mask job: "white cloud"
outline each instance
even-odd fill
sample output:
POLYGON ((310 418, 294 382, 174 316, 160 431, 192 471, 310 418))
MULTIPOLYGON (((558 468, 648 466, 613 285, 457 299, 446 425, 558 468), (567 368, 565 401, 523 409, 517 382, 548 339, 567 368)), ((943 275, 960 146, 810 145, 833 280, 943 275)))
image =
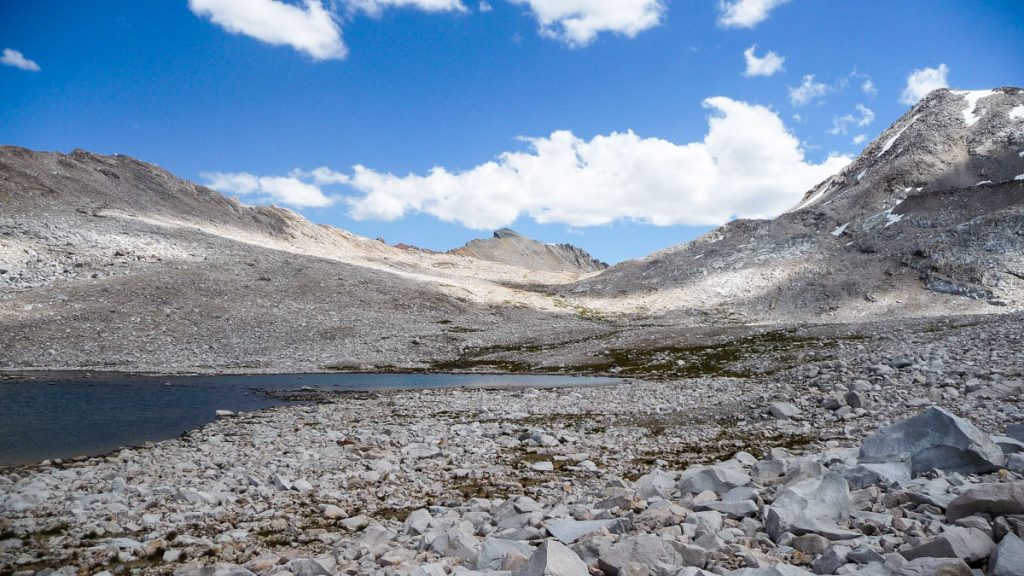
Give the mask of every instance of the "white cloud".
POLYGON ((599 33, 608 32, 634 37, 640 32, 659 25, 666 10, 665 4, 659 0, 510 0, 516 4, 527 4, 540 26, 540 33, 544 36, 559 40, 572 47, 584 46, 594 41, 599 33))
POLYGON ((854 125, 858 127, 864 127, 871 124, 875 118, 875 114, 872 110, 861 104, 857 104, 855 108, 859 115, 859 117, 852 114, 833 118, 833 127, 828 132, 832 134, 847 134, 849 126, 854 125))
POLYGON ((868 78, 863 81, 861 85, 861 89, 863 93, 869 96, 876 96, 878 91, 872 79, 868 78))
POLYGON ((414 8, 428 12, 444 12, 449 11, 466 12, 468 8, 459 0, 347 0, 346 4, 351 11, 362 11, 368 14, 377 15, 387 8, 414 8))
POLYGON ((249 173, 237 173, 205 172, 201 174, 207 186, 223 193, 256 196, 257 200, 270 201, 301 208, 308 207, 326 207, 335 203, 335 199, 324 194, 318 185, 348 181, 346 177, 324 167, 307 174, 296 170, 288 177, 272 176, 256 176, 249 173), (313 179, 313 183, 303 181, 303 179, 313 179), (344 177, 344 180, 337 180, 338 176, 344 177))
POLYGON ((756 47, 756 43, 743 52, 746 64, 746 69, 743 75, 748 77, 761 76, 771 76, 783 69, 785 58, 772 51, 768 51, 762 58, 755 55, 756 47))
POLYGON ((863 134, 858 134, 852 139, 852 143, 856 145, 858 145, 863 144, 866 140, 867 142, 867 135, 863 134))
POLYGON ((703 102, 712 112, 704 141, 679 145, 659 138, 643 138, 631 132, 600 135, 586 141, 567 131, 557 131, 546 137, 528 139, 530 151, 504 152, 497 159, 457 173, 438 166, 425 175, 396 176, 356 165, 349 185, 361 195, 346 198, 352 218, 394 220, 410 213, 425 213, 475 229, 491 229, 508 225, 524 214, 541 223, 561 223, 576 227, 602 225, 618 220, 630 220, 658 225, 708 225, 724 223, 733 217, 772 218, 797 203, 806 190, 849 163, 850 157, 832 156, 818 164, 807 161, 798 139, 788 132, 778 115, 767 108, 717 96, 703 102))
POLYGON ((275 0, 189 0, 189 9, 198 16, 207 18, 231 33, 247 35, 272 45, 286 45, 307 54, 316 60, 337 59, 344 58, 348 51, 342 40, 340 27, 332 15, 319 0, 305 0, 305 8, 275 0))
POLYGON ((936 89, 948 87, 948 83, 947 78, 949 70, 947 66, 943 63, 937 68, 930 68, 916 69, 907 77, 907 84, 900 97, 898 102, 908 105, 914 105, 930 92, 936 89))
POLYGON ((829 89, 827 85, 823 83, 815 82, 814 75, 804 75, 800 86, 794 88, 790 87, 788 91, 790 102, 795 106, 802 106, 807 104, 816 98, 823 96, 827 93, 829 89))
POLYGON ((5 48, 0 59, 0 64, 17 68, 28 71, 37 72, 41 70, 40 66, 35 62, 25 57, 20 51, 8 48, 5 48))
POLYGON ((490 12, 494 9, 491 4, 485 0, 480 0, 478 9, 482 13, 486 13, 490 12))
POLYGON ((735 0, 729 1, 721 0, 719 4, 719 24, 726 27, 737 27, 752 28, 767 18, 771 10, 788 2, 788 0, 735 0))

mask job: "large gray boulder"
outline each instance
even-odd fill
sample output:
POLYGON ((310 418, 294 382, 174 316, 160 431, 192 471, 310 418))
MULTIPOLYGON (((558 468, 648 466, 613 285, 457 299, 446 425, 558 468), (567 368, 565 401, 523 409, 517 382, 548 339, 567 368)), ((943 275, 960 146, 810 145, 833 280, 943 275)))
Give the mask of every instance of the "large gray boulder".
POLYGON ((765 520, 766 529, 771 537, 776 540, 786 531, 797 535, 812 533, 821 535, 831 539, 841 539, 854 537, 860 534, 839 528, 836 522, 848 520, 853 508, 846 480, 837 473, 831 472, 817 478, 812 478, 798 482, 780 491, 771 505, 766 507, 765 520))
POLYGON ((989 561, 989 576, 1024 576, 1024 541, 1012 533, 1008 533, 999 544, 989 561))
POLYGON ((500 570, 506 556, 511 552, 515 552, 520 554, 524 557, 528 558, 534 553, 534 548, 527 544, 519 541, 496 538, 486 538, 481 545, 476 562, 476 568, 479 570, 500 570))
POLYGON ((940 408, 933 408, 900 423, 881 429, 864 441, 861 448, 859 461, 863 463, 884 462, 909 462, 914 475, 934 469, 964 473, 988 473, 1004 465, 1005 457, 1000 447, 993 442, 990 437, 971 423, 940 408))
POLYGON ((780 564, 771 567, 753 568, 745 568, 729 572, 729 576, 814 576, 812 573, 800 568, 786 564, 780 564))
POLYGON ((980 512, 996 516, 1003 515, 1024 514, 1024 482, 1013 482, 1011 483, 991 483, 983 484, 967 489, 949 503, 946 510, 947 519, 951 522, 980 512))
POLYGON ((673 576, 681 567, 690 566, 701 568, 707 563, 708 552, 698 546, 667 540, 653 534, 642 534, 625 539, 601 552, 599 558, 599 567, 607 574, 615 575, 627 565, 631 563, 641 564, 648 567, 652 576, 673 576))
POLYGON ((897 575, 900 576, 973 576, 971 569, 963 560, 952 558, 919 558, 907 563, 901 567, 897 575))
POLYGON ((547 532, 564 544, 569 545, 588 535, 604 531, 613 534, 620 534, 629 530, 631 523, 628 519, 622 518, 580 521, 570 518, 565 518, 549 522, 546 526, 547 532))
POLYGON ((577 554, 559 542, 548 540, 535 550, 530 557, 526 565, 516 573, 516 576, 589 576, 589 571, 586 565, 577 554))
POLYGON ((721 496, 733 489, 750 483, 750 476, 739 469, 723 465, 714 465, 710 466, 694 466, 683 472, 679 481, 679 488, 681 492, 688 492, 697 494, 706 490, 710 490, 721 496))
POLYGON ((919 558, 959 558, 968 563, 973 563, 990 556, 995 548, 995 544, 987 534, 978 528, 966 528, 957 526, 947 527, 943 533, 934 539, 907 550, 902 551, 901 555, 910 561, 919 558))

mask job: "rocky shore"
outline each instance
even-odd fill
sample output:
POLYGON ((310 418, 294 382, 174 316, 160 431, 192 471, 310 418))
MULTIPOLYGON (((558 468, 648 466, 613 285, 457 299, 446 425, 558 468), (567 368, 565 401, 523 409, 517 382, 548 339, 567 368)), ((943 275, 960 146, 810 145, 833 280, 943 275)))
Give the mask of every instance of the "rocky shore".
POLYGON ((987 322, 873 340, 856 340, 789 351, 796 363, 743 358, 741 362, 764 371, 759 375, 642 381, 572 389, 430 390, 334 395, 316 404, 228 416, 175 440, 121 450, 103 457, 51 462, 0 471, 0 574, 350 575, 363 574, 432 576, 481 574, 671 576, 709 573, 742 575, 863 574, 1021 574, 1024 524, 1024 336, 1018 323, 987 322))

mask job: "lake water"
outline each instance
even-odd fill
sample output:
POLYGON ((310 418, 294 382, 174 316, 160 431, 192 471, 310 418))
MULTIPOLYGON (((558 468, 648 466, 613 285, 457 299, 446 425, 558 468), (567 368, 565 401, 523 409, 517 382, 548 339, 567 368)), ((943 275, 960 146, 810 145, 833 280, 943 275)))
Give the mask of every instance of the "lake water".
POLYGON ((616 379, 565 376, 432 374, 330 374, 177 376, 142 376, 115 374, 38 374, 0 381, 0 465, 26 464, 48 459, 101 454, 126 446, 171 438, 215 420, 215 410, 249 411, 292 403, 279 397, 281 393, 304 388, 331 391, 352 391, 468 387, 544 387, 612 384, 616 379))

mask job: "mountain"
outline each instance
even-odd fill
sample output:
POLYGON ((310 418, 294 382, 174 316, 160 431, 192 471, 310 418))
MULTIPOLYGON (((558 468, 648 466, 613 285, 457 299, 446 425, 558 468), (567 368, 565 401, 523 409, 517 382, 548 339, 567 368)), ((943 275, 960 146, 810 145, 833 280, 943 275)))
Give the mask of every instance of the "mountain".
POLYGON ((36 152, 11 146, 0 147, 0 368, 72 368, 167 372, 284 372, 338 370, 611 370, 642 356, 657 366, 666 362, 659 351, 720 343, 780 328, 837 334, 859 323, 909 323, 958 315, 1015 312, 1024 309, 1024 92, 1014 87, 982 92, 934 91, 871 143, 855 162, 809 191, 796 207, 772 220, 735 220, 693 241, 606 269, 578 247, 542 245, 506 229, 447 254, 393 246, 312 222, 284 208, 248 206, 139 160, 76 150, 70 154, 36 152))
POLYGON ((491 239, 474 239, 461 248, 453 249, 450 253, 537 270, 556 272, 570 272, 589 273, 607 269, 608 265, 594 258, 581 248, 568 244, 547 244, 530 239, 512 230, 506 228, 495 231, 491 239))
POLYGON ((1024 93, 1016 87, 988 91, 962 92, 943 89, 932 92, 869 145, 855 161, 808 192, 796 208, 772 220, 735 220, 695 240, 621 265, 561 289, 593 307, 623 310, 701 311, 723 309, 760 323, 827 318, 850 321, 873 316, 983 312, 990 306, 1019 306, 1024 300, 1024 93))

